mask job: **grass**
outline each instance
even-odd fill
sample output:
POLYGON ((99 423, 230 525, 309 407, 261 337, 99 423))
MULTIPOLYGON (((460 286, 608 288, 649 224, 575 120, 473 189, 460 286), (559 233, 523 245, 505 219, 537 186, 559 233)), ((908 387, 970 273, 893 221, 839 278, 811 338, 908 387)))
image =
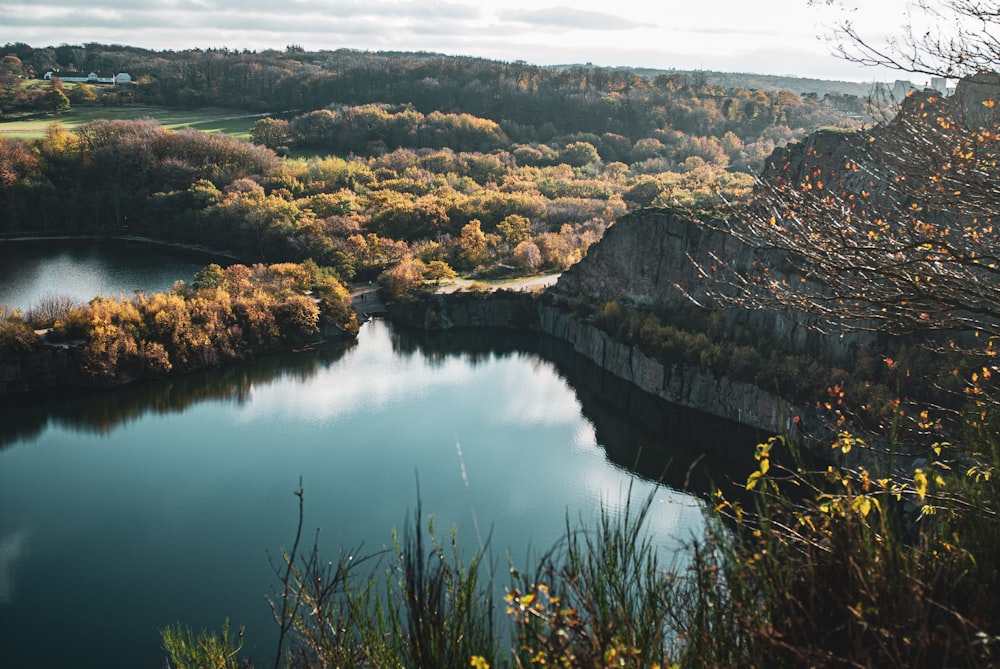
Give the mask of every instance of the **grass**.
MULTIPOLYGON (((880 668, 996 667, 1000 661, 1000 582, 999 487, 992 473, 1000 464, 1000 451, 992 429, 971 439, 975 454, 942 447, 937 459, 909 475, 899 472, 882 480, 862 467, 804 471, 796 464, 770 466, 771 457, 794 445, 776 436, 757 448, 758 469, 748 478, 743 506, 718 495, 704 536, 689 546, 687 559, 668 565, 659 562, 657 540, 644 523, 654 498, 629 499, 623 513, 604 512, 595 526, 566 526, 564 537, 527 572, 511 567, 505 602, 507 625, 493 626, 492 571, 483 570, 490 557, 482 551, 464 560, 455 535, 439 543, 430 522, 425 529, 418 512, 389 552, 358 560, 349 551, 328 562, 316 552, 282 552, 283 589, 273 604, 285 644, 273 667, 436 667, 453 668, 670 669, 683 667, 861 669, 880 668), (981 464, 968 470, 969 455, 981 464)), ((250 667, 238 654, 243 636, 231 640, 227 623, 221 634, 194 634, 179 626, 163 631, 171 667, 250 667)))
POLYGON ((103 107, 97 106, 77 107, 57 116, 38 116, 27 119, 0 121, 0 136, 22 139, 37 139, 44 136, 49 127, 54 125, 70 130, 89 122, 102 119, 122 120, 153 119, 169 130, 189 127, 205 132, 219 132, 248 141, 251 128, 260 115, 246 113, 242 111, 222 108, 207 108, 196 110, 177 110, 151 106, 132 105, 119 107, 103 107))

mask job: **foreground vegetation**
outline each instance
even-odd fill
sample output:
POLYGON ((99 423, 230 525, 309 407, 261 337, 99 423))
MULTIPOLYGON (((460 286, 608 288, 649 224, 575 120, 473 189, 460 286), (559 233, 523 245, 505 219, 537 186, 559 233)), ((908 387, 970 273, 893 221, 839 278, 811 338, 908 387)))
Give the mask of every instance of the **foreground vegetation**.
MULTIPOLYGON (((274 667, 787 667, 990 667, 1000 660, 1000 598, 997 465, 1000 452, 991 434, 976 429, 968 435, 976 447, 977 465, 952 460, 943 444, 912 475, 854 467, 809 471, 796 456, 796 444, 775 437, 757 447, 755 468, 738 499, 718 491, 707 509, 708 533, 690 545, 681 561, 665 564, 644 524, 656 496, 630 500, 622 514, 604 513, 593 526, 567 524, 566 536, 530 566, 510 565, 503 602, 495 601, 494 556, 484 551, 465 556, 453 532, 446 541, 436 537, 433 522, 424 525, 418 510, 388 554, 363 557, 345 550, 333 563, 300 546, 301 532, 275 569, 281 587, 271 602, 278 625, 279 651, 274 667)), ((163 631, 165 649, 176 668, 250 666, 240 655, 244 637, 229 634, 228 622, 222 633, 194 633, 178 624, 163 631)))

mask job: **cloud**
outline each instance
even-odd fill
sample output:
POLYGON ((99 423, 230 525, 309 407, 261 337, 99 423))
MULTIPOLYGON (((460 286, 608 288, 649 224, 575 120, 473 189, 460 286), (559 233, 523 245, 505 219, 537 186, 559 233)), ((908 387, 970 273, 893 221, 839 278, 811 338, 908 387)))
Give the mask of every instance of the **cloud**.
POLYGON ((649 24, 640 23, 621 16, 595 11, 582 10, 566 7, 553 7, 544 9, 530 10, 507 10, 499 13, 500 18, 507 21, 539 26, 545 26, 566 29, 577 29, 607 31, 630 30, 649 26, 649 24))
MULTIPOLYGON (((227 46, 236 49, 280 49, 295 43, 309 50, 338 49, 420 51, 524 61, 541 64, 584 62, 616 66, 795 72, 808 76, 839 69, 844 77, 869 79, 872 74, 831 58, 828 49, 814 38, 830 7, 806 5, 802 0, 774 0, 767 13, 745 0, 718 0, 712 3, 649 3, 644 0, 618 0, 614 4, 593 0, 509 0, 213 0, 0 0, 0 42, 25 42, 36 47, 93 42, 127 44, 145 48, 173 50, 227 46), (766 57, 771 50, 784 52, 784 57, 766 57)), ((879 31, 895 24, 901 0, 885 0, 869 10, 879 31)))
MULTIPOLYGON (((396 43, 405 48, 400 40, 403 35, 441 36, 470 34, 483 19, 483 10, 477 6, 452 2, 439 2, 332 0, 291 0, 283 5, 270 0, 104 0, 80 6, 79 0, 42 0, 29 6, 23 2, 6 3, 0 0, 0 25, 58 36, 48 43, 77 43, 81 41, 113 41, 133 30, 129 42, 152 47, 190 41, 195 36, 210 40, 204 47, 241 38, 249 41, 235 47, 259 47, 311 35, 325 37, 328 41, 348 39, 356 45, 359 39, 371 38, 374 43, 396 43), (89 30, 94 31, 82 40, 78 37, 89 30)), ((31 39, 25 31, 17 40, 31 39)))

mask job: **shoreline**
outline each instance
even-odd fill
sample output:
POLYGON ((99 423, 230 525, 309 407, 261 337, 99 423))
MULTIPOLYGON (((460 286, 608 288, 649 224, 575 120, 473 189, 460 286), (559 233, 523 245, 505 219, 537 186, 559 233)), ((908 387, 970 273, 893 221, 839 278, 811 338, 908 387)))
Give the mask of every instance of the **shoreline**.
POLYGON ((0 243, 7 241, 15 242, 30 241, 69 240, 92 240, 96 241, 107 240, 144 244, 174 249, 211 257, 230 260, 234 262, 246 262, 241 258, 227 250, 219 250, 195 243, 169 241, 141 235, 115 234, 84 234, 62 233, 45 234, 33 233, 1 233, 0 238, 0 243))

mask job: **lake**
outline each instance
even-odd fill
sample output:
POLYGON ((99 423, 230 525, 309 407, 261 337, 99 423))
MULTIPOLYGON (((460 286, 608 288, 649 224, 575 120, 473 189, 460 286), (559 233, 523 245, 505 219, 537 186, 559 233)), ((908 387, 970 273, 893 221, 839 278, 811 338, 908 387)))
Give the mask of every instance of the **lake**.
POLYGON ((204 254, 182 253, 174 249, 136 242, 90 239, 57 239, 49 240, 0 241, 0 304, 25 310, 36 304, 40 298, 52 295, 65 295, 82 304, 97 295, 116 296, 138 290, 154 292, 169 289, 178 278, 190 283, 194 273, 213 260, 204 254))
MULTIPOLYGON (((631 484, 636 497, 655 494, 649 526, 668 555, 675 553, 703 526, 699 498, 682 491, 689 464, 707 453, 693 485, 704 490, 704 477, 745 476, 757 434, 733 424, 659 402, 604 373, 556 340, 520 333, 482 331, 436 335, 398 329, 378 319, 363 326, 357 341, 102 393, 4 403, 0 411, 0 656, 4 667, 163 667, 159 630, 179 620, 196 630, 245 625, 249 654, 264 665, 278 636, 264 598, 278 585, 268 560, 294 539, 300 476, 305 490, 305 534, 309 544, 318 528, 321 548, 332 560, 341 547, 368 554, 390 545, 393 528, 401 529, 419 502, 445 539, 453 525, 467 553, 489 538, 500 585, 506 584, 507 555, 521 569, 562 535, 567 517, 589 523, 604 505, 619 509, 631 484), (665 472, 664 486, 652 483, 665 472)), ((133 282, 121 290, 145 289, 133 282)))

